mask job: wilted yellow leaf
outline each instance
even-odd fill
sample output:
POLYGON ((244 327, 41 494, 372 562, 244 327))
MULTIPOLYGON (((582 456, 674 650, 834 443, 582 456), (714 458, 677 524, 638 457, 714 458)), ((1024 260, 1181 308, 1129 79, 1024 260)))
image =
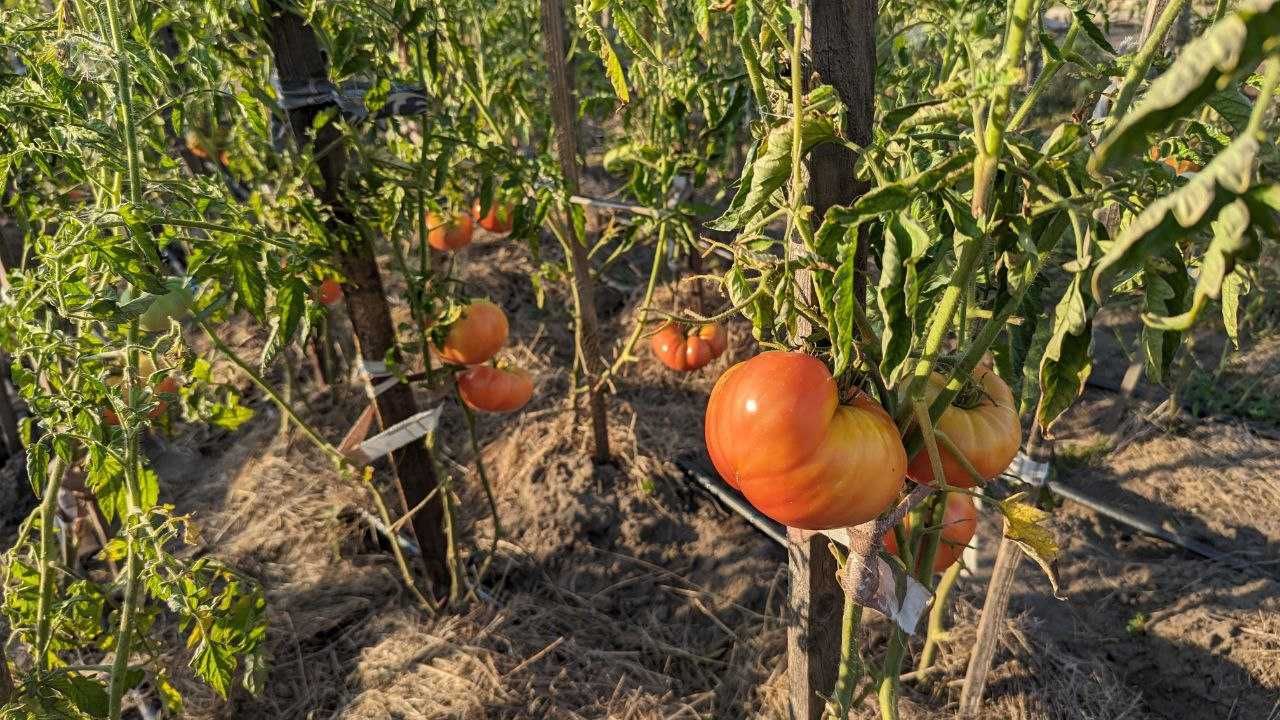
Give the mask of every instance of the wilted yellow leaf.
POLYGON ((1059 589, 1059 580, 1057 570, 1057 559, 1060 553, 1060 548, 1050 531, 1044 526, 1051 514, 1025 501, 1026 493, 1018 493, 998 503, 999 509, 1005 519, 1004 536, 1018 544, 1020 548, 1042 568, 1051 583, 1054 596, 1060 599, 1066 599, 1059 589))

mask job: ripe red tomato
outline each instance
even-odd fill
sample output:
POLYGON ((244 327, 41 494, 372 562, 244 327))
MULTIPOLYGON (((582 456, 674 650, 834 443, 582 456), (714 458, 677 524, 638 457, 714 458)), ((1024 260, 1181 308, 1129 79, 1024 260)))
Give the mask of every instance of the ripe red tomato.
POLYGON ((835 380, 821 361, 799 352, 768 351, 731 367, 719 378, 709 398, 705 424, 707 450, 718 473, 764 514, 790 527, 816 530, 853 526, 876 517, 898 498, 904 484, 906 454, 895 424, 882 407, 861 393, 848 405, 841 405, 835 380))
POLYGON ((452 325, 444 342, 440 348, 440 355, 449 362, 461 365, 475 365, 489 361, 505 343, 509 329, 507 318, 501 308, 487 300, 473 300, 463 312, 462 316, 452 325))
POLYGON ((502 234, 508 233, 512 230, 514 213, 511 205, 494 200, 486 212, 482 211, 480 200, 476 199, 473 204, 472 214, 482 228, 493 233, 502 234))
POLYGON ((434 213, 428 213, 427 219, 428 237, 428 242, 431 247, 439 251, 448 251, 461 249, 471 243, 473 232, 472 217, 464 213, 455 213, 449 221, 434 213))
POLYGON ((316 299, 322 304, 328 306, 332 306, 342 299, 343 295, 341 284, 332 278, 325 278, 321 283, 316 292, 316 299))
MULTIPOLYGON (((941 572, 956 562, 961 556, 976 532, 978 515, 977 510, 971 498, 961 493, 948 493, 940 538, 933 565, 934 572, 941 572)), ((884 535, 885 549, 895 555, 898 551, 895 534, 891 531, 884 535)), ((903 521, 903 527, 909 533, 911 529, 911 516, 907 515, 903 521)), ((921 549, 918 545, 913 553, 918 566, 921 549)))
POLYGON ((532 376, 526 371, 520 368, 495 368, 488 365, 478 365, 460 373, 457 377, 457 384, 463 400, 471 408, 479 411, 499 413, 517 411, 530 400, 533 390, 532 376))
MULTIPOLYGON (((1021 443, 1021 427, 1010 388, 994 371, 980 366, 972 372, 973 387, 961 393, 938 419, 937 429, 951 440, 984 479, 990 480, 1004 471, 1016 455, 1021 443)), ((939 452, 945 482, 952 486, 968 488, 977 484, 946 448, 940 445, 939 452)), ((921 484, 933 484, 934 477, 927 451, 922 449, 911 459, 907 475, 921 484)), ((945 376, 935 371, 931 377, 925 393, 930 403, 947 382, 945 376)))
POLYGON ((699 369, 720 356, 727 348, 727 334, 719 324, 708 324, 693 329, 687 333, 678 325, 667 323, 651 339, 651 348, 654 353, 667 367, 680 372, 687 372, 699 369))
POLYGON ((173 376, 171 375, 166 377, 156 384, 153 388, 154 393, 160 397, 158 404, 148 413, 149 418, 154 420, 164 415, 167 411, 169 406, 169 402, 166 396, 175 396, 180 388, 180 382, 173 376))

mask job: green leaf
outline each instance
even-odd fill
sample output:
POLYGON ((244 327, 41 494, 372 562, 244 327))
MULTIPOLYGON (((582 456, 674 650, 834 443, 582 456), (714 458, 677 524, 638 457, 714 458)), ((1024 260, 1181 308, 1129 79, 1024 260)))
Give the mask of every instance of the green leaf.
POLYGON ((1265 55, 1276 50, 1280 31, 1280 3, 1275 0, 1246 0, 1241 7, 1210 28, 1200 37, 1184 47, 1168 70, 1153 82, 1141 101, 1121 119, 1112 132, 1099 144, 1089 162, 1090 172, 1104 172, 1122 163, 1135 162, 1146 153, 1149 134, 1169 126, 1192 111, 1216 93, 1227 87, 1242 74, 1253 71, 1265 55))
POLYGON ((614 90, 615 94, 623 104, 630 103, 630 97, 626 75, 614 48, 604 33, 600 31, 598 35, 600 43, 600 55, 605 68, 605 72, 614 90))
POLYGON ((881 340, 882 348, 881 375, 887 378, 896 377, 898 368, 905 362, 911 350, 914 326, 909 296, 915 265, 931 243, 927 232, 905 211, 890 216, 886 223, 880 260, 881 273, 877 287, 877 299, 884 327, 881 340))
MULTIPOLYGON (((1187 310, 1190 283, 1187 271, 1181 255, 1177 248, 1171 248, 1167 255, 1148 259, 1143 272, 1144 313, 1156 315, 1169 315, 1187 310)), ((1163 383, 1181 341, 1181 332, 1174 330, 1165 330, 1145 324, 1142 333, 1142 344, 1146 359, 1146 371, 1149 378, 1155 383, 1163 383)))
POLYGON ((1090 16, 1087 4, 1082 4, 1072 10, 1076 21, 1096 46, 1114 56, 1116 51, 1103 31, 1095 24, 1090 16))
POLYGON ((47 684, 78 710, 93 718, 107 718, 109 711, 109 699, 107 690, 103 682, 80 674, 71 672, 63 673, 59 672, 48 675, 47 684))
MULTIPOLYGON (((710 225, 714 229, 731 230, 744 226, 766 210, 773 194, 784 185, 791 173, 793 137, 793 123, 789 120, 774 127, 760 144, 759 150, 748 171, 744 171, 743 180, 744 187, 749 186, 740 206, 732 208, 710 225)), ((801 152, 805 153, 819 143, 834 140, 837 136, 835 128, 828 118, 815 116, 806 116, 801 126, 801 152)))
POLYGON ((1221 305, 1224 328, 1234 347, 1239 348, 1239 311, 1240 297, 1247 288, 1244 278, 1237 272, 1232 272, 1223 283, 1221 295, 1221 305))
POLYGON ((1238 86, 1234 84, 1230 87, 1212 95, 1207 100, 1208 105, 1224 119, 1231 127, 1233 132, 1237 134, 1244 132, 1247 127, 1253 107, 1252 103, 1241 91, 1238 86))
POLYGON ((389 78, 383 77, 373 83, 367 92, 364 98, 364 102, 368 112, 372 114, 375 113, 385 106, 389 98, 392 86, 389 78))
POLYGON ((710 28, 710 12, 708 0, 692 0, 695 26, 699 35, 703 41, 709 40, 710 28))
POLYGON ((300 278, 289 278, 283 287, 277 292, 275 314, 271 334, 263 351, 260 366, 263 371, 270 367, 278 353, 291 342, 297 332, 306 311, 307 287, 300 278))
POLYGON ((612 19, 619 36, 623 42, 635 55, 656 65, 662 63, 652 45, 638 30, 626 9, 626 5, 621 3, 614 3, 612 19))
POLYGON ((916 115, 926 108, 932 108, 947 103, 945 99, 931 99, 929 100, 907 104, 886 112, 881 120, 882 129, 890 133, 895 132, 903 122, 916 115))
POLYGON ((264 319, 266 299, 266 281, 258 262, 257 254, 247 252, 237 253, 232 263, 232 267, 237 296, 243 307, 260 320, 264 319))
POLYGON ((1178 315, 1144 313, 1143 320, 1149 327, 1170 331, 1180 331, 1188 329, 1194 322, 1208 300, 1221 298, 1224 283, 1233 272, 1238 260, 1253 260, 1257 258, 1260 250, 1259 243, 1250 228, 1250 214, 1247 204, 1242 200, 1237 200, 1224 209, 1212 225, 1214 237, 1201 260, 1196 286, 1190 308, 1178 315))
POLYGON ((863 303, 863 299, 855 297, 859 232, 855 231, 849 233, 845 241, 839 248, 840 261, 833 278, 834 302, 828 322, 827 330, 831 339, 834 370, 833 374, 838 377, 846 370, 853 356, 853 346, 855 335, 854 302, 863 303))
POLYGON ((215 690, 221 697, 225 699, 234 676, 237 661, 233 653, 227 648, 213 642, 208 639, 203 639, 197 645, 190 664, 195 673, 215 690))
POLYGON ((967 149, 958 152, 929 168, 895 182, 878 186, 860 197, 849 207, 834 206, 829 209, 815 235, 815 251, 819 257, 828 258, 829 248, 834 248, 842 236, 860 224, 879 215, 905 209, 917 195, 931 192, 941 186, 946 186, 968 172, 968 166, 973 156, 973 149, 967 149))
POLYGON ((1147 256, 1162 254, 1175 243, 1205 227, 1223 209, 1248 191, 1259 144, 1251 134, 1238 138, 1184 186, 1150 204, 1127 226, 1099 262, 1092 281, 1093 296, 1101 302, 1105 297, 1104 284, 1113 273, 1137 267, 1147 256))
POLYGON ((1091 352, 1093 303, 1083 292, 1084 273, 1076 273, 1055 310, 1052 330, 1041 361, 1039 377, 1041 392, 1037 421, 1046 430, 1080 396, 1092 368, 1091 352))

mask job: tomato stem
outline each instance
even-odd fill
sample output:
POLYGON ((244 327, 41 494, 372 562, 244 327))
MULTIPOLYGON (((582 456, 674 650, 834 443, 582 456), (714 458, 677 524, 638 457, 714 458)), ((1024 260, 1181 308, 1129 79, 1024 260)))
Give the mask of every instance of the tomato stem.
POLYGON ((928 628, 926 638, 917 667, 917 673, 921 674, 931 666, 936 656, 939 641, 944 639, 946 632, 944 624, 947 601, 959 575, 962 565, 958 562, 951 565, 943 574, 934 597, 929 616, 928 628))
POLYGON ((36 668, 42 671, 48 669, 49 648, 51 633, 51 611, 54 585, 53 556, 55 545, 53 538, 58 496, 65 473, 65 463, 55 455, 47 470, 47 479, 40 507, 39 581, 35 649, 36 668))
POLYGON ((634 359, 631 354, 644 329, 644 324, 650 311, 649 306, 656 286, 666 249, 666 230, 668 226, 664 223, 659 226, 658 240, 645 291, 636 313, 635 325, 629 337, 611 365, 596 382, 596 391, 603 389, 610 378, 618 373, 628 360, 634 359))

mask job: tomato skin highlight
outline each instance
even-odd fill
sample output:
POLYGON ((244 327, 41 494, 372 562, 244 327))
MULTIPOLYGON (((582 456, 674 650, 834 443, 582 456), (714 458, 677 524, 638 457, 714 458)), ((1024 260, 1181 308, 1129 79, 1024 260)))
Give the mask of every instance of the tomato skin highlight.
MULTIPOLYGON (((978 516, 977 509, 970 497, 960 493, 948 493, 939 543, 935 556, 933 567, 935 573, 942 572, 959 560, 976 533, 978 516)), ((884 539, 885 549, 892 554, 897 554, 898 548, 895 535, 892 530, 885 534, 884 539)), ((911 529, 910 514, 903 521, 903 527, 909 533, 911 529)), ((918 568, 920 550, 918 546, 913 553, 918 568)))
POLYGON ((768 351, 733 366, 719 378, 709 398, 705 426, 706 445, 714 466, 723 478, 764 514, 790 527, 819 530, 857 525, 875 517, 897 499, 905 483, 906 456, 899 433, 887 412, 867 396, 860 394, 848 405, 840 405, 837 385, 824 363, 801 352, 768 351))
POLYGON ((479 198, 473 202, 472 214, 481 228, 493 233, 504 234, 511 232, 513 226, 514 210, 509 204, 501 203, 495 199, 486 212, 482 209, 479 198))
POLYGON ((456 213, 448 220, 434 213, 428 213, 426 223, 428 230, 428 244, 436 250, 443 252, 457 250, 467 246, 471 243, 473 234, 473 227, 471 215, 464 213, 456 213))
POLYGON ((343 293, 341 285, 334 278, 325 278, 316 291, 316 299, 322 304, 326 306, 331 306, 335 304, 343 298, 343 293))
POLYGON ((496 368, 486 365, 478 365, 458 374, 456 380, 461 397, 468 406, 477 411, 497 413, 512 412, 518 410, 528 403, 532 396, 533 390, 532 376, 526 371, 520 368, 496 368))
POLYGON ((488 361, 502 348, 508 338, 509 326, 505 314, 498 306, 487 300, 473 300, 463 312, 462 316, 450 326, 450 330, 439 350, 441 357, 449 362, 460 365, 477 365, 488 361))
POLYGON ((689 372, 702 368, 721 355, 727 347, 727 333, 717 324, 702 325, 688 335, 679 325, 667 323, 651 338, 650 345, 653 352, 668 368, 680 372, 689 372))
MULTIPOLYGON (((952 405, 946 408, 937 423, 937 429, 948 437, 984 479, 990 480, 1006 470, 1019 450, 1021 443, 1021 426, 1011 391, 1006 383, 991 369, 979 366, 972 372, 972 378, 981 387, 982 395, 977 406, 967 409, 952 405)), ((945 446, 939 443, 939 453, 945 482, 951 486, 969 488, 977 484, 945 446)), ((907 475, 920 484, 933 484, 934 477, 927 451, 922 449, 911 459, 907 475)), ((926 388, 926 399, 930 404, 945 385, 946 377, 935 371, 926 388)))

